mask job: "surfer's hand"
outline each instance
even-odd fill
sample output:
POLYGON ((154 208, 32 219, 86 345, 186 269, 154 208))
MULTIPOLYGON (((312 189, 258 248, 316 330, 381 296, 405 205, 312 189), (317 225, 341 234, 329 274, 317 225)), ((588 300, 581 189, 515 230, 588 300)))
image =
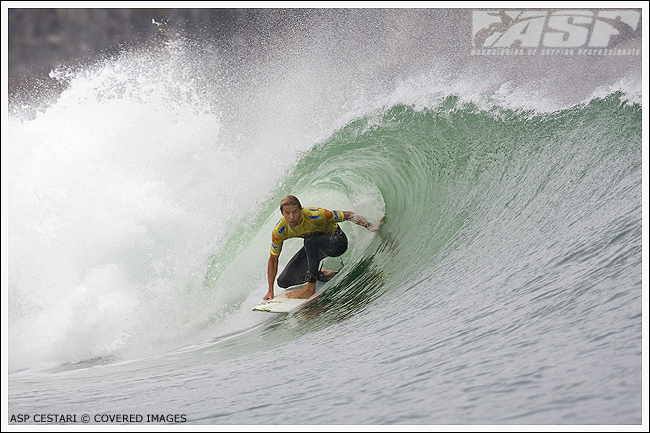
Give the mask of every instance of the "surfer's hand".
POLYGON ((385 218, 385 216, 375 225, 370 225, 368 228, 369 231, 374 232, 378 231, 380 226, 383 222, 385 218))
POLYGON ((264 297, 263 300, 265 301, 273 299, 274 295, 274 292, 270 290, 264 297))

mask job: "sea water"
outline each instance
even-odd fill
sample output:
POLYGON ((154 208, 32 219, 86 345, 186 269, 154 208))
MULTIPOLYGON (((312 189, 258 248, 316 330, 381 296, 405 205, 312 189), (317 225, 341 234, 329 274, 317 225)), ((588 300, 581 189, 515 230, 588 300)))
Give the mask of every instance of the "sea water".
MULTIPOLYGON (((9 424, 259 425, 636 425, 642 423, 642 117, 640 56, 472 56, 462 24, 472 10, 361 10, 314 13, 294 22, 287 10, 281 33, 268 18, 252 39, 226 44, 180 36, 161 39, 93 64, 53 70, 51 74, 65 89, 43 105, 39 97, 12 104, 5 131, 3 214, 7 215, 8 285, 6 296, 9 424), (331 290, 307 309, 285 316, 250 311, 265 295, 271 229, 280 218, 278 203, 287 193, 297 195, 304 205, 355 211, 373 222, 386 218, 377 234, 344 221, 350 245, 331 290)), ((286 242, 280 266, 301 246, 299 240, 286 242)))

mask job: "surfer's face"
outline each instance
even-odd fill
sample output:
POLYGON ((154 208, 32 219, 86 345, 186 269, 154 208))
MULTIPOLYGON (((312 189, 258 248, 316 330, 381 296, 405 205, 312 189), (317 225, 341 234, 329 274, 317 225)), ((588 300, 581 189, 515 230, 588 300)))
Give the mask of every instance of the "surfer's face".
POLYGON ((283 215, 287 223, 292 227, 294 227, 300 224, 302 216, 301 213, 301 209, 296 205, 288 205, 283 207, 282 211, 282 215, 283 215))

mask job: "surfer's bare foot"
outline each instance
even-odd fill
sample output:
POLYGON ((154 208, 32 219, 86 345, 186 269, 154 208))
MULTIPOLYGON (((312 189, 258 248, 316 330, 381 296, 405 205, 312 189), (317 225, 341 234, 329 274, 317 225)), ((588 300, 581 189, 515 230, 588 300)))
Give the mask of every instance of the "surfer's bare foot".
POLYGON ((336 272, 332 270, 324 269, 326 268, 321 268, 321 272, 323 273, 323 278, 322 276, 321 281, 328 281, 336 275, 336 272))
POLYGON ((287 298, 302 299, 307 299, 311 297, 315 292, 316 286, 315 288, 315 283, 307 283, 303 288, 292 291, 286 294, 287 298))

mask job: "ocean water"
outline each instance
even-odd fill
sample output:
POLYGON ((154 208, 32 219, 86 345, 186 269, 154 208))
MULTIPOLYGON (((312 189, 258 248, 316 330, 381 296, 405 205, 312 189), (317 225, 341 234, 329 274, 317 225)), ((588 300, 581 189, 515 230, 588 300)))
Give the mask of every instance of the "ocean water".
MULTIPOLYGON (((169 35, 95 63, 53 70, 50 77, 65 87, 59 95, 37 95, 11 104, 3 138, 3 214, 7 216, 7 286, 5 296, 8 422, 12 425, 76 424, 123 425, 331 426, 516 425, 621 425, 631 429, 645 421, 643 327, 642 235, 643 128, 640 57, 470 56, 461 23, 471 10, 323 11, 298 18, 271 11, 254 38, 227 44, 169 35), (295 193, 304 205, 356 211, 374 222, 387 217, 377 234, 342 222, 351 244, 332 288, 308 308, 285 316, 250 311, 266 294, 266 271, 271 229, 279 218, 279 199, 295 193), (280 16, 285 31, 274 30, 280 16)), ((283 266, 301 243, 288 241, 279 262, 283 266)))

